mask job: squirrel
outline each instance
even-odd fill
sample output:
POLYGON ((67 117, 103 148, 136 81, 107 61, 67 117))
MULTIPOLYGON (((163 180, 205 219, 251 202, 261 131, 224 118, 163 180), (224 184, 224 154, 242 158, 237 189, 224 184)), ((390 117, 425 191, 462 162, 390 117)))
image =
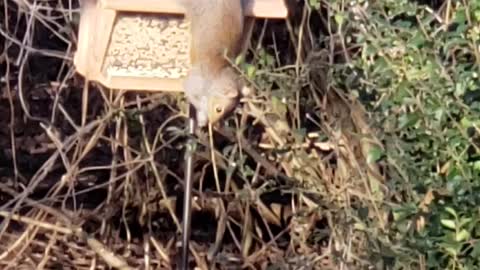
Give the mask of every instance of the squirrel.
POLYGON ((185 10, 185 17, 190 23, 190 56, 191 67, 183 83, 184 92, 188 101, 195 107, 196 113, 197 126, 204 127, 209 123, 214 124, 233 111, 239 100, 242 84, 233 67, 229 63, 228 58, 236 57, 240 53, 244 24, 244 15, 242 0, 177 0, 185 10))

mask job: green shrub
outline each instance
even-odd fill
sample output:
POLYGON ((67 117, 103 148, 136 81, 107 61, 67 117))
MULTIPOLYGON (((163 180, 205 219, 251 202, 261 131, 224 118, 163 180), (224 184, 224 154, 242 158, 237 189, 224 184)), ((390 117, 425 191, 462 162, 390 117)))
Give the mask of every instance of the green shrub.
MULTIPOLYGON (((480 269, 480 207, 480 139, 480 87, 478 78, 480 69, 480 1, 446 1, 442 3, 420 3, 405 0, 399 1, 350 1, 347 18, 336 21, 342 23, 348 48, 361 47, 351 57, 351 62, 334 67, 331 74, 335 86, 360 97, 371 113, 372 125, 376 125, 386 149, 386 155, 384 161, 387 165, 388 184, 391 194, 392 217, 388 236, 379 241, 384 245, 393 247, 394 268, 421 269, 420 265, 432 269, 480 269), (355 80, 346 80, 351 75, 355 80), (369 100, 362 97, 374 97, 369 100)), ((333 13, 340 14, 340 1, 336 1, 329 6, 334 9, 333 13)))

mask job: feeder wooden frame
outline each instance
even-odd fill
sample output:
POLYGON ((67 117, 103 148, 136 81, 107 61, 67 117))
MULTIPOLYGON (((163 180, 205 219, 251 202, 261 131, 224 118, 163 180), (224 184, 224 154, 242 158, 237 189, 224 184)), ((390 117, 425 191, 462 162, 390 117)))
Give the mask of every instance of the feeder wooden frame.
MULTIPOLYGON (((177 4, 175 0, 97 0, 95 4, 89 5, 82 11, 78 33, 78 46, 74 56, 74 64, 78 72, 89 80, 96 81, 109 88, 116 89, 147 91, 162 91, 183 92, 182 84, 183 78, 140 77, 134 75, 124 76, 112 75, 108 74, 103 69, 107 53, 113 33, 115 23, 118 16, 119 12, 152 13, 183 16, 184 12, 183 8, 177 4)), ((283 0, 246 0, 245 10, 246 16, 246 25, 243 40, 245 45, 250 38, 254 20, 256 18, 267 18, 282 19, 287 17, 288 12, 283 0)))

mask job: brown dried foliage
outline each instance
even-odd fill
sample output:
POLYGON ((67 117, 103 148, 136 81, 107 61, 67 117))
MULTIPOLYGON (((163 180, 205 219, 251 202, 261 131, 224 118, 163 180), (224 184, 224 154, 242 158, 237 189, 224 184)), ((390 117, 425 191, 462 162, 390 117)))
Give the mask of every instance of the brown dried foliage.
MULTIPOLYGON (((2 72, 0 105, 0 268, 5 269, 107 269, 170 269, 175 267, 181 222, 185 133, 185 101, 181 94, 147 94, 105 89, 94 83, 87 83, 75 72, 72 62, 76 39, 76 24, 79 15, 77 1, 21 1, 3 0, 0 6, 2 46, 0 53, 2 72)), ((298 2, 288 22, 257 22, 249 51, 249 61, 258 61, 260 48, 265 48, 277 57, 277 66, 263 73, 263 77, 277 78, 284 83, 269 84, 260 80, 250 81, 255 94, 244 100, 236 114, 214 132, 216 162, 221 186, 219 191, 215 185, 208 138, 199 135, 196 151, 192 245, 192 264, 201 269, 262 269, 274 265, 284 269, 335 269, 347 265, 351 267, 369 265, 361 258, 368 246, 362 235, 347 222, 359 206, 370 208, 369 217, 383 223, 387 220, 378 205, 385 191, 380 169, 366 162, 365 157, 372 145, 381 146, 376 140, 360 104, 329 85, 327 68, 341 55, 348 55, 350 50, 339 45, 340 36, 331 32, 329 49, 318 49, 316 12, 298 2), (279 93, 283 94, 286 102, 271 98, 279 93)), ((325 20, 319 23, 326 29, 333 23, 325 20)))

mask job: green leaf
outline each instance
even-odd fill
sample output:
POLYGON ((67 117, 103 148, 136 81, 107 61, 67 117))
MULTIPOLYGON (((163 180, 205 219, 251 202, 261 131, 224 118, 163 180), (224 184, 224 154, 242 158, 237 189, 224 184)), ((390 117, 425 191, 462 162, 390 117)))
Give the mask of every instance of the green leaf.
POLYGON ((449 207, 445 207, 445 211, 446 211, 452 215, 456 218, 457 218, 457 214, 455 210, 453 208, 449 207))
POLYGON ((339 25, 337 26, 341 26, 343 23, 345 18, 341 13, 337 13, 336 15, 335 13, 335 22, 339 25))
POLYGON ((458 228, 459 227, 465 227, 463 226, 471 222, 472 220, 472 218, 463 218, 461 219, 460 219, 458 228))
POLYGON ((473 163, 473 167, 474 171, 478 172, 476 173, 480 172, 480 160, 475 161, 473 163))
POLYGON ((470 237, 470 233, 467 230, 463 229, 457 234, 456 233, 456 237, 455 237, 457 242, 461 242, 466 240, 470 237))
POLYGON ((286 105, 281 101, 279 97, 275 96, 272 96, 271 98, 272 110, 274 113, 279 115, 283 116, 287 113, 288 109, 286 105))
POLYGON ((453 220, 447 219, 444 219, 440 220, 441 224, 446 227, 450 229, 455 229, 456 227, 455 221, 453 220))
POLYGON ((399 117, 399 128, 402 129, 414 126, 419 120, 419 115, 414 113, 410 113, 412 114, 404 114, 399 117))
POLYGON ((473 248, 471 255, 474 257, 480 257, 480 241, 476 241, 473 248))
POLYGON ((317 9, 321 8, 320 7, 320 0, 309 0, 309 5, 314 8, 317 9))
POLYGON ((368 153, 367 159, 367 163, 370 164, 377 162, 382 156, 383 155, 383 151, 380 147, 376 146, 373 146, 368 153))
POLYGON ((476 21, 480 21, 480 10, 476 10, 475 9, 474 14, 476 21))
POLYGON ((242 54, 240 55, 238 55, 235 59, 235 65, 239 66, 242 62, 243 62, 244 58, 242 54))
POLYGON ((247 64, 247 75, 249 78, 253 78, 256 72, 256 70, 255 66, 249 64, 248 66, 247 64))

